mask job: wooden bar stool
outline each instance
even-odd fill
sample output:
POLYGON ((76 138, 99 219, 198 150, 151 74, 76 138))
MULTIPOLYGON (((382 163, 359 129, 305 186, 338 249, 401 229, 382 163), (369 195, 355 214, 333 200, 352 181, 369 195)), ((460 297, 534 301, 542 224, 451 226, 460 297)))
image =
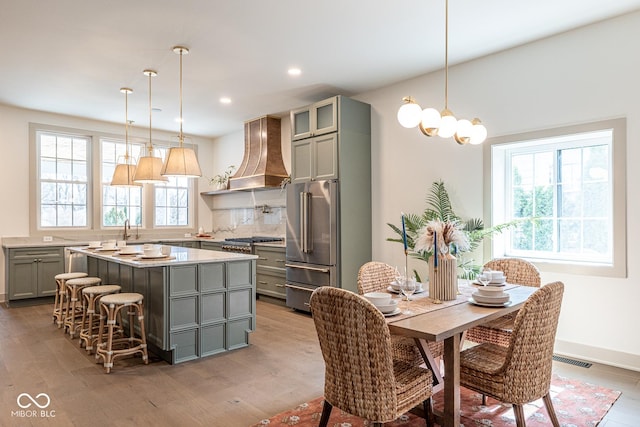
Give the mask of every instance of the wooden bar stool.
POLYGON ((106 373, 110 373, 113 366, 113 362, 116 357, 141 353, 144 363, 148 365, 148 358, 145 329, 144 326, 143 295, 136 293, 120 293, 102 296, 99 304, 101 312, 96 349, 96 359, 103 358, 106 373), (129 327, 129 336, 121 338, 114 338, 117 326, 116 320, 121 310, 126 308, 127 311, 129 327), (140 332, 139 337, 136 337, 134 324, 137 316, 140 332), (103 332, 105 329, 105 320, 106 319, 107 335, 105 338, 103 332))
POLYGON ((96 277, 84 277, 80 278, 70 279, 65 282, 66 290, 66 312, 64 325, 73 339, 77 331, 82 314, 82 302, 78 303, 81 289, 85 287, 98 285, 101 283, 101 279, 96 277))
POLYGON ((55 277, 57 288, 55 295, 54 306, 52 316, 54 321, 57 325, 58 329, 62 327, 64 323, 66 314, 66 281, 70 279, 80 278, 88 276, 88 274, 83 272, 71 272, 67 273, 62 273, 55 275, 55 277))
POLYGON ((100 320, 100 310, 98 305, 100 300, 103 296, 120 292, 122 286, 116 285, 102 285, 98 286, 92 286, 84 287, 81 292, 83 297, 83 311, 82 318, 79 329, 79 344, 81 348, 84 344, 88 354, 95 350, 93 344, 97 339, 100 320), (98 307, 98 311, 96 313, 96 307, 98 307))

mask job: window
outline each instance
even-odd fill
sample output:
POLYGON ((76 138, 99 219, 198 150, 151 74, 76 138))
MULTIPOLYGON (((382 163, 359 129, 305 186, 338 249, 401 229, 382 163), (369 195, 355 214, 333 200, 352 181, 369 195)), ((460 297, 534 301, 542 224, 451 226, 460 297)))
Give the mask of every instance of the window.
POLYGON ((491 192, 492 220, 493 224, 523 220, 514 227, 494 239, 492 256, 510 256, 526 258, 534 262, 570 266, 581 273, 616 275, 626 275, 626 236, 624 216, 626 211, 624 192, 624 154, 626 130, 623 119, 502 138, 500 142, 491 141, 491 192), (623 171, 617 170, 621 162, 623 171))
POLYGON ((52 132, 37 131, 36 136, 36 145, 38 168, 38 184, 37 193, 39 197, 39 203, 38 228, 64 227, 73 228, 84 228, 88 226, 89 216, 88 196, 89 174, 89 150, 91 137, 52 132))
MULTIPOLYGON (((30 147, 30 235, 35 236, 51 235, 54 229, 59 237, 77 236, 78 230, 85 234, 120 229, 128 219, 129 224, 151 232, 171 228, 179 228, 185 231, 192 231, 194 223, 197 181, 187 178, 171 178, 166 185, 145 184, 141 187, 111 187, 110 182, 117 164, 124 161, 125 147, 124 136, 94 131, 80 130, 43 124, 29 123, 30 147)), ((129 154, 131 159, 137 159, 146 151, 143 140, 129 137, 129 154)), ((154 149, 155 154, 163 158, 168 151, 168 147, 154 149)))
MULTIPOLYGON (((118 163, 124 163, 125 147, 124 141, 120 141, 105 139, 101 139, 101 176, 102 198, 102 226, 107 227, 122 226, 128 218, 130 225, 142 226, 142 187, 134 187, 112 186, 110 184, 115 168, 118 163)), ((141 152, 144 148, 142 145, 129 143, 129 154, 132 159, 139 158, 141 152)))
MULTIPOLYGON (((188 178, 183 178, 169 177, 169 181, 165 184, 154 184, 154 204, 155 208, 154 219, 154 226, 164 227, 167 226, 180 227, 189 226, 190 222, 190 199, 191 187, 188 178)), ((158 148, 156 151, 164 161, 169 149, 165 148, 158 148)))

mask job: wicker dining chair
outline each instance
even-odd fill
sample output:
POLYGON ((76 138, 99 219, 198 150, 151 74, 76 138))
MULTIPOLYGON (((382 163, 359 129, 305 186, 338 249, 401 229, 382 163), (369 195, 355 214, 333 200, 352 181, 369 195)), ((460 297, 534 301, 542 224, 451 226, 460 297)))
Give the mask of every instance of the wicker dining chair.
POLYGON ((317 288, 311 295, 310 306, 325 364, 324 406, 319 426, 323 427, 327 425, 333 406, 353 415, 369 420, 377 426, 396 419, 414 407, 422 404, 427 426, 433 426, 433 415, 431 406, 432 384, 432 374, 430 370, 393 359, 390 333, 383 314, 372 304, 364 298, 352 292, 339 288, 326 286, 317 288))
POLYGON ((460 364, 461 368, 460 381, 462 386, 492 397, 502 402, 512 404, 518 427, 525 427, 523 404, 542 398, 553 426, 560 427, 549 393, 552 371, 552 362, 554 343, 563 294, 564 286, 562 282, 555 282, 542 287, 531 295, 519 311, 516 317, 509 345, 505 347, 490 343, 484 343, 465 350, 460 354, 460 364))
MULTIPOLYGON (((485 268, 504 272, 504 274, 508 283, 516 284, 533 287, 540 287, 541 283, 540 273, 536 266, 528 261, 520 258, 502 258, 489 261, 483 267, 485 268)), ((484 324, 472 328, 467 331, 465 339, 473 342, 480 343, 488 342, 503 346, 508 346, 512 329, 517 312, 514 312, 484 324)))

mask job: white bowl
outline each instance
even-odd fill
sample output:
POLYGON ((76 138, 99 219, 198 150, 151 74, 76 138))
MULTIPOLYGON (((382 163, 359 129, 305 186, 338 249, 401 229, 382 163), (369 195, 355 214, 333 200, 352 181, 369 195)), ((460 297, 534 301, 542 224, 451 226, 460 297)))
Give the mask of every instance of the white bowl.
POLYGON ((384 292, 372 292, 368 293, 365 293, 363 296, 373 304, 377 306, 382 306, 390 304, 392 296, 391 294, 384 292))
POLYGON ((398 301, 397 299, 394 299, 390 300, 389 304, 375 306, 383 313, 390 313, 394 311, 398 306, 398 301))
POLYGON ((480 295, 477 291, 472 294, 473 299, 481 303, 497 304, 509 302, 510 297, 508 294, 506 294, 499 296, 492 296, 480 295))

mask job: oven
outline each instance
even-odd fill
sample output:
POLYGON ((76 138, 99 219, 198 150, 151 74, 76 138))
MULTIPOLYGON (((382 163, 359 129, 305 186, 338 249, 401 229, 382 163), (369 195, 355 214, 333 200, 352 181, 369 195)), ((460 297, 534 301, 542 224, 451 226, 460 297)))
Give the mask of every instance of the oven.
POLYGON ((253 245, 256 243, 275 242, 279 242, 284 239, 280 237, 260 236, 251 236, 253 237, 228 238, 223 242, 221 247, 222 251, 239 253, 248 254, 254 254, 253 245))

